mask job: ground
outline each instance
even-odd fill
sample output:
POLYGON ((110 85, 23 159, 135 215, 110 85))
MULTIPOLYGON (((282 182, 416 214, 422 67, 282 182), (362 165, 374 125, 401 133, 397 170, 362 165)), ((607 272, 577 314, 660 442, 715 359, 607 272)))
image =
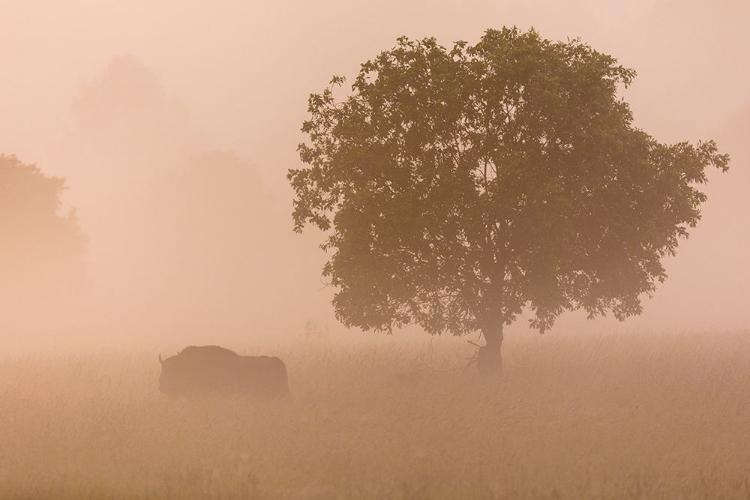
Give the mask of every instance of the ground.
MULTIPOLYGON (((333 499, 338 498, 510 499, 547 498, 749 498, 750 483, 750 331, 729 332, 628 333, 575 336, 562 334, 509 336, 504 346, 504 370, 500 381, 485 380, 464 367, 474 348, 463 339, 415 337, 409 339, 352 335, 359 339, 342 345, 320 340, 261 346, 266 354, 281 356, 287 364, 293 396, 289 401, 225 400, 175 401, 157 392, 158 353, 150 349, 64 353, 40 353, 0 356, 0 498, 181 498, 333 499)), ((261 347, 248 345, 245 354, 261 347)))

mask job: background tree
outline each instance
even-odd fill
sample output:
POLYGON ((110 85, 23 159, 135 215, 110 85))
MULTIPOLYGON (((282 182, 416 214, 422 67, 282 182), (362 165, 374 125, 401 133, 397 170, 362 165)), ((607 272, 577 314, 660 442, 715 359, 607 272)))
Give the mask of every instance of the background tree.
POLYGON ((0 155, 0 292, 0 296, 22 295, 31 292, 42 293, 77 283, 83 276, 83 257, 86 239, 78 225, 75 213, 72 209, 65 215, 60 215, 61 195, 65 185, 65 179, 45 176, 36 166, 22 163, 14 156, 0 155))
POLYGON ((400 38, 396 47, 363 64, 349 96, 337 103, 331 89, 344 80, 334 76, 331 88, 309 98, 310 119, 301 127, 310 139, 298 147, 304 168, 290 170, 288 176, 296 194, 293 216, 298 233, 309 223, 329 232, 323 248, 333 253, 322 272, 338 290, 334 298, 336 315, 345 325, 384 330, 416 322, 432 335, 448 331, 458 335, 480 330, 486 342, 477 359, 480 372, 499 369, 503 330, 527 307, 534 313, 529 325, 543 333, 563 311, 583 308, 591 318, 611 311, 619 320, 642 312, 641 298, 667 277, 661 259, 675 252, 679 241, 700 218, 699 206, 707 198, 694 185, 706 182, 705 167, 728 168, 728 156, 719 154, 714 142, 663 144, 633 126, 630 106, 617 96, 619 85, 629 86, 636 73, 578 40, 551 43, 532 31, 507 28, 488 31, 474 47, 459 41, 449 51, 430 38, 419 41, 400 38))
POLYGON ((229 152, 211 151, 194 157, 179 168, 173 169, 149 188, 134 237, 140 244, 131 251, 133 288, 134 296, 127 301, 138 303, 140 311, 154 322, 182 332, 248 332, 253 323, 283 297, 277 285, 283 260, 278 257, 285 251, 268 242, 277 242, 283 226, 280 220, 270 209, 272 199, 265 189, 254 165, 229 152), (270 276, 275 276, 278 280, 270 283, 270 276))
POLYGON ((195 152, 196 143, 201 138, 193 126, 188 108, 183 102, 171 95, 154 72, 133 55, 120 55, 113 58, 101 72, 80 85, 71 104, 74 135, 68 138, 79 149, 90 155, 108 157, 107 164, 83 165, 91 176, 91 170, 101 169, 104 176, 122 178, 145 176, 143 170, 157 175, 195 152))

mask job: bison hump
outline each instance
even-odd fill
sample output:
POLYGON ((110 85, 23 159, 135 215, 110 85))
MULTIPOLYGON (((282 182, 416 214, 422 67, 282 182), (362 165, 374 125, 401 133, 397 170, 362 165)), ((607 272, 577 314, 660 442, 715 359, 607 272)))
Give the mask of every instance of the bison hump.
POLYGON ((220 358, 218 359, 235 358, 239 356, 234 351, 215 345, 210 345, 208 346, 190 346, 186 347, 178 353, 178 356, 185 358, 191 358, 195 357, 204 358, 210 357, 211 358, 220 358))

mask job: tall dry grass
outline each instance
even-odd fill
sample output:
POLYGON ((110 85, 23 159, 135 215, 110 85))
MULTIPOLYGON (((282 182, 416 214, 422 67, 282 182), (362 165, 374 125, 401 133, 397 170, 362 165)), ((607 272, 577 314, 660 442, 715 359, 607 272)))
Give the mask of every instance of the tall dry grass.
POLYGON ((172 400, 157 392, 158 360, 151 350, 68 354, 39 354, 0 358, 0 498, 294 498, 319 499, 342 498, 750 498, 750 331, 730 333, 716 332, 602 335, 589 337, 523 335, 506 340, 504 374, 499 381, 483 380, 462 367, 473 348, 460 339, 406 341, 380 338, 334 345, 316 345, 309 342, 264 348, 286 359, 294 398, 285 402, 240 400, 172 400))

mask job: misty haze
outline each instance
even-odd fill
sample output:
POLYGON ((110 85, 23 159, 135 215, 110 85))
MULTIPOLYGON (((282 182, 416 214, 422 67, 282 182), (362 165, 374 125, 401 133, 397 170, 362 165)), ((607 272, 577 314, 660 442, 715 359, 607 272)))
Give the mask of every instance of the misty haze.
POLYGON ((747 498, 750 494, 750 268, 746 258, 750 241, 750 122, 748 2, 597 2, 593 0, 316 2, 48 0, 3 0, 0 18, 0 332, 0 498, 747 498))

